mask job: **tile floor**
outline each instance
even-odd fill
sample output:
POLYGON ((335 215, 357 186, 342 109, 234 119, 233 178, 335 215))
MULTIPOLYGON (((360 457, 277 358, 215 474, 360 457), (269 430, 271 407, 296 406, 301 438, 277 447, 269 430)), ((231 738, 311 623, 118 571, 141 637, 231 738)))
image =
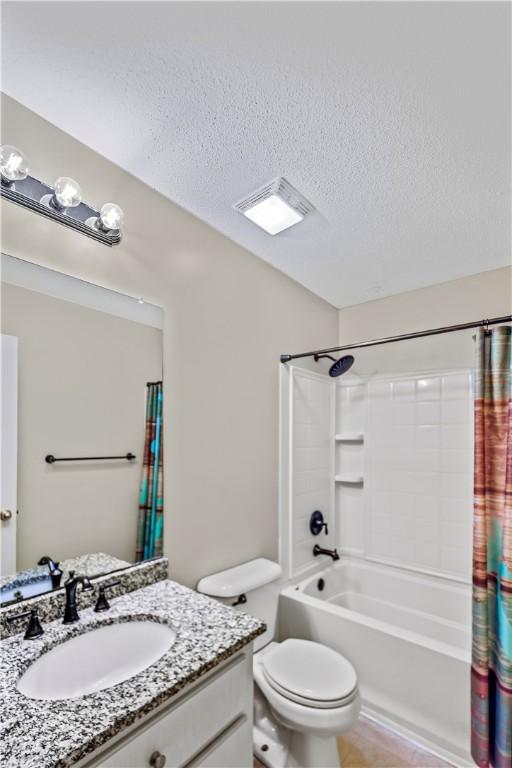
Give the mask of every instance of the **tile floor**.
POLYGON ((338 738, 338 746, 342 768, 453 768, 450 764, 381 726, 366 718, 360 718, 356 725, 342 737, 338 738))
MULTIPOLYGON (((365 718, 360 718, 357 724, 342 737, 338 738, 338 746, 342 768, 453 768, 450 764, 429 753, 374 722, 365 718)), ((255 758, 254 768, 265 768, 255 758)))

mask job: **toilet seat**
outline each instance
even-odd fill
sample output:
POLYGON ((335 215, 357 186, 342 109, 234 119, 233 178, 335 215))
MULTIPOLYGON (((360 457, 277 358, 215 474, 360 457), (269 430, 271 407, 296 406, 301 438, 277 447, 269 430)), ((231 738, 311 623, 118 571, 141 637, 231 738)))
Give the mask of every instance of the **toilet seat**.
POLYGON ((276 644, 262 660, 262 669, 266 682, 278 693, 287 699, 311 708, 322 709, 341 707, 349 704, 358 696, 357 677, 355 670, 348 660, 334 650, 315 642, 296 639, 288 639, 280 643, 276 644))

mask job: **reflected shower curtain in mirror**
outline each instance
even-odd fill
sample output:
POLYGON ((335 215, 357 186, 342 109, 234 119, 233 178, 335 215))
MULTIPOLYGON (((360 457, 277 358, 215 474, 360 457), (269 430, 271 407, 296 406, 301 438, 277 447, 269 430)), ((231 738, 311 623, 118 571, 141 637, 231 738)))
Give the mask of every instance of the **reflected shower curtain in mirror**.
POLYGON ((143 560, 162 555, 163 547, 163 453, 162 434, 163 412, 163 387, 162 382, 149 382, 147 388, 145 442, 143 472, 140 494, 136 554, 136 560, 143 560))
POLYGON ((512 369, 512 352, 511 331, 510 327, 499 327, 491 331, 479 330, 477 345, 477 367, 475 401, 475 475, 473 569, 473 630, 471 683, 472 705, 472 755, 477 765, 487 768, 512 768, 512 369))

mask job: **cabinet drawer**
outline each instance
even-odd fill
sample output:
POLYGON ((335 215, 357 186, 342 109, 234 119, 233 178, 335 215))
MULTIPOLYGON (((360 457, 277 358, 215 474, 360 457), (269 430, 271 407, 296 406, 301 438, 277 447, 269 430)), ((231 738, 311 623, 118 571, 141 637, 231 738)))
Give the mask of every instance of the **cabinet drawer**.
POLYGON ((151 756, 156 750, 166 756, 166 768, 173 768, 184 765, 188 760, 216 738, 237 716, 247 712, 251 702, 252 678, 246 655, 242 654, 203 683, 182 697, 157 720, 153 720, 135 731, 132 738, 104 760, 100 760, 99 765, 103 768, 149 768, 151 756))
POLYGON ((206 748, 195 758, 183 768, 250 768, 253 764, 251 722, 243 715, 210 745, 206 748))

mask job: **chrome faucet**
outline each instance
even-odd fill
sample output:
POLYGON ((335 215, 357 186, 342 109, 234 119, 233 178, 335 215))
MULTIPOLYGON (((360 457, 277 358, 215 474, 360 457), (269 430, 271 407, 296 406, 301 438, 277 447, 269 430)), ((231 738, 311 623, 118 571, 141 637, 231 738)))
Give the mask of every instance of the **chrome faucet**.
POLYGON ((332 550, 320 547, 317 543, 313 549, 313 555, 316 556, 322 555, 326 555, 331 557, 334 562, 340 559, 339 555, 336 548, 332 550))
POLYGON ((75 571, 70 571, 69 576, 64 585, 66 598, 63 623, 68 624, 77 622, 79 619, 76 600, 76 596, 78 585, 81 584, 83 589, 92 589, 92 585, 89 579, 85 576, 75 576, 75 571))

